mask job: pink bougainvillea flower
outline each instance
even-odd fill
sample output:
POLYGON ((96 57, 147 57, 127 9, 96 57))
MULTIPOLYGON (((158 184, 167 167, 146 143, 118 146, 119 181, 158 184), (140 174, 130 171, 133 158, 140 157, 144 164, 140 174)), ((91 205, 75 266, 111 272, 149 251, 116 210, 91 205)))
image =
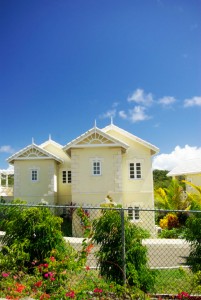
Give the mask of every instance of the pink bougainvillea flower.
POLYGON ((55 278, 53 277, 50 278, 51 281, 55 281, 55 278))
POLYGON ((46 272, 44 275, 44 278, 48 278, 49 276, 48 272, 47 274, 46 272))
POLYGON ((48 268, 48 264, 46 263, 42 265, 46 268, 48 268))
POLYGON ((102 289, 96 288, 94 289, 94 293, 102 293, 104 291, 102 289))
POLYGON ((2 273, 2 277, 8 277, 10 273, 2 273))
POLYGON ((75 292, 73 291, 69 291, 71 292, 66 293, 66 297, 73 298, 75 298, 75 292))
POLYGON ((184 292, 179 293, 177 296, 178 299, 183 299, 188 298, 189 300, 190 296, 187 292, 182 291, 184 292))

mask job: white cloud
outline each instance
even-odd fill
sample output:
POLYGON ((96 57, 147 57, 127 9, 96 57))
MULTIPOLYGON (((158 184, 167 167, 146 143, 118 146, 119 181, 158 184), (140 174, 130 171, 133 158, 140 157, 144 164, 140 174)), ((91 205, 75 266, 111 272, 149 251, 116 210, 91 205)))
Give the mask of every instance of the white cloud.
POLYGON ((123 119, 127 119, 127 113, 126 115, 125 111, 121 110, 123 111, 119 111, 119 116, 123 119))
POLYGON ((12 147, 8 145, 3 145, 5 146, 0 146, 0 153, 14 153, 14 149, 12 149, 12 147))
POLYGON ((139 106, 135 106, 134 108, 129 110, 129 117, 130 121, 134 123, 137 122, 147 120, 151 118, 150 116, 146 115, 145 111, 146 109, 145 107, 139 106))
POLYGON ((4 172, 5 175, 5 173, 10 174, 14 174, 14 167, 12 165, 8 165, 10 166, 6 169, 0 169, 1 172, 4 172))
POLYGON ((165 96, 162 98, 160 98, 158 102, 164 106, 169 106, 175 102, 176 100, 174 97, 170 96, 165 96))
POLYGON ((134 102, 138 104, 145 105, 143 106, 148 106, 152 105, 153 101, 153 95, 150 93, 146 94, 143 89, 137 89, 129 96, 128 97, 128 102, 134 102))
POLYGON ((184 148, 179 147, 181 146, 176 146, 174 150, 169 154, 160 154, 154 157, 153 162, 153 169, 168 170, 170 171, 171 170, 183 161, 186 160, 201 157, 201 147, 192 147, 186 144, 184 148))
POLYGON ((113 110, 109 110, 105 113, 100 116, 100 118, 104 118, 102 119, 108 118, 115 117, 116 113, 116 109, 111 109, 113 110))
POLYGON ((196 96, 194 97, 189 99, 185 99, 184 102, 184 107, 200 106, 201 106, 201 97, 196 96))

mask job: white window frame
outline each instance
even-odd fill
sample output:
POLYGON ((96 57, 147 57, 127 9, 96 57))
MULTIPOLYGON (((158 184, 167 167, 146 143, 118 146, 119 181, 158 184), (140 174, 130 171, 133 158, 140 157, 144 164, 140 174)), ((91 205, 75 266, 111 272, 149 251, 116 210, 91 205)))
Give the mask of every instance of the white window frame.
POLYGON ((130 206, 129 208, 128 206, 128 219, 134 221, 140 221, 140 207, 138 206, 133 206, 135 207, 130 206))
POLYGON ((102 163, 101 159, 93 159, 92 162, 92 175, 95 176, 101 176, 102 174, 102 163))
POLYGON ((132 180, 141 180, 142 178, 142 160, 132 160, 134 161, 129 161, 128 165, 129 179, 132 180), (131 168, 132 166, 132 170, 131 168))
POLYGON ((39 181, 39 169, 37 168, 31 168, 30 171, 30 176, 31 182, 34 182, 32 183, 37 182, 39 181))

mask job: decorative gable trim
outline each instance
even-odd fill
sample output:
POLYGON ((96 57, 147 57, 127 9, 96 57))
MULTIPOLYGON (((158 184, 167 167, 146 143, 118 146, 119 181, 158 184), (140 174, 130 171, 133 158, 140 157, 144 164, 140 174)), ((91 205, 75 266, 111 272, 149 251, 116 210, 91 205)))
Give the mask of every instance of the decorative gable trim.
POLYGON ((53 159, 60 163, 64 161, 60 158, 52 154, 46 150, 45 150, 33 143, 33 144, 30 145, 24 148, 7 159, 8 163, 13 164, 15 160, 34 160, 43 159, 41 160, 48 159, 53 159))
POLYGON ((129 146, 125 143, 111 136, 104 132, 100 129, 96 127, 94 127, 77 138, 73 140, 65 146, 64 146, 63 150, 70 154, 71 147, 72 148, 85 148, 104 147, 121 147, 123 151, 127 150, 129 146))
POLYGON ((159 152, 159 148, 158 148, 152 144, 148 142, 147 142, 140 138, 124 130, 113 124, 107 126, 102 129, 102 132, 108 133, 111 129, 112 132, 112 130, 117 132, 132 140, 137 142, 150 149, 151 150, 151 154, 154 155, 158 153, 159 152))

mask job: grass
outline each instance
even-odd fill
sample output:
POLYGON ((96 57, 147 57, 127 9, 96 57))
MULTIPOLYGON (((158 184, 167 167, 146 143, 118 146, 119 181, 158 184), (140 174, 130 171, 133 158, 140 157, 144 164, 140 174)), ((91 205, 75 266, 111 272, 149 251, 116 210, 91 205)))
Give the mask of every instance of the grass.
POLYGON ((155 285, 155 290, 157 294, 177 294, 183 291, 184 291, 190 294, 197 294, 200 292, 200 288, 198 287, 193 286, 193 276, 192 272, 188 269, 185 269, 181 267, 182 268, 174 269, 158 270, 157 273, 155 285))

